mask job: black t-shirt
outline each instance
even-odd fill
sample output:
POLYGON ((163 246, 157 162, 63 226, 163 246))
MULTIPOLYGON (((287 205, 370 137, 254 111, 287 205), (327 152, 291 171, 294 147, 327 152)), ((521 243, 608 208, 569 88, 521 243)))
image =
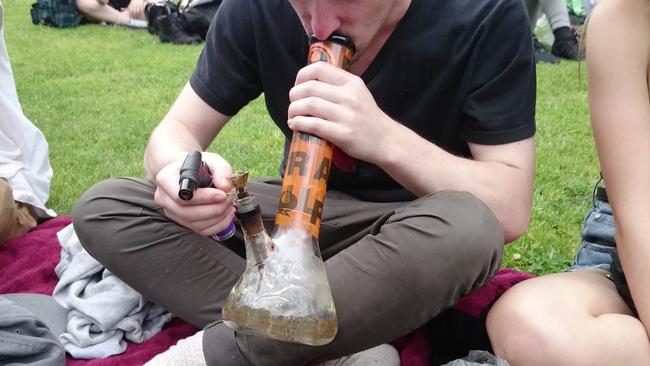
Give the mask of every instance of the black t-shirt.
MULTIPOLYGON (((386 43, 361 77, 373 95, 379 107, 389 116, 445 150, 459 156, 471 157, 467 142, 494 145, 508 143, 531 137, 535 131, 534 119, 536 80, 532 43, 526 11, 521 0, 412 0, 410 7, 386 43)), ((196 69, 190 79, 191 86, 204 101, 223 114, 232 116, 263 92, 270 116, 290 141, 293 132, 287 127, 288 94, 298 70, 306 65, 308 40, 300 21, 287 0, 225 0, 214 18, 196 69)), ((357 172, 346 173, 332 167, 328 187, 348 192, 369 201, 393 201, 414 199, 412 195, 376 166, 359 161, 357 172)))

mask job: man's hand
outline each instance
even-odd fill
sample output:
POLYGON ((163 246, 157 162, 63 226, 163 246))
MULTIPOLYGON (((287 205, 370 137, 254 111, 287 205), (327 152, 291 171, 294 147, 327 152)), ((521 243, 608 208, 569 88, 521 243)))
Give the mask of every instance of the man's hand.
POLYGON ((211 153, 203 153, 203 158, 213 174, 213 183, 216 188, 198 188, 194 194, 192 200, 188 201, 181 200, 178 196, 180 168, 183 160, 179 160, 169 164, 160 170, 156 176, 156 190, 154 196, 155 202, 162 207, 166 216, 177 223, 203 236, 209 236, 222 231, 231 223, 234 217, 235 210, 232 202, 232 198, 226 195, 232 188, 225 178, 232 174, 232 168, 221 156, 211 153))
POLYGON ((500 145, 483 145, 468 143, 472 155, 471 159, 453 155, 392 119, 378 107, 371 93, 359 77, 324 62, 316 62, 305 67, 298 72, 295 85, 290 91, 290 104, 288 112, 288 124, 290 128, 315 135, 330 141, 351 156, 379 166, 397 182, 418 197, 444 190, 456 190, 470 192, 486 203, 499 219, 507 242, 514 240, 523 233, 529 223, 535 161, 533 138, 500 145))
POLYGON ((372 95, 362 80, 357 76, 324 62, 316 62, 305 67, 298 72, 295 85, 290 91, 289 95, 291 103, 288 110, 288 124, 291 129, 313 134, 329 141, 353 157, 373 163, 377 163, 381 152, 378 147, 397 123, 388 117, 377 105, 372 95))

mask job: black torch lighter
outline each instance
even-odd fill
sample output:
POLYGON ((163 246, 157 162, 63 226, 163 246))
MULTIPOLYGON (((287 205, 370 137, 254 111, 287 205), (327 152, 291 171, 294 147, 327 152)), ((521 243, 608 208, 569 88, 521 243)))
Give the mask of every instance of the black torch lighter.
MULTIPOLYGON (((202 161, 202 156, 200 151, 190 151, 187 155, 180 169, 179 186, 179 190, 178 194, 180 199, 187 201, 192 200, 194 191, 198 188, 213 187, 212 175, 206 163, 202 161)), ((223 241, 233 236, 235 232, 235 227, 232 221, 226 229, 213 235, 212 238, 218 241, 223 241)))

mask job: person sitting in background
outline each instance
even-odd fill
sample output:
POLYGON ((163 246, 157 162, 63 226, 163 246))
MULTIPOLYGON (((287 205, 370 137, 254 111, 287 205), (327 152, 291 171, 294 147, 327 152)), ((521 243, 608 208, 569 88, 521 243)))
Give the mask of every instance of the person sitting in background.
POLYGON ((42 133, 23 113, 18 97, 9 57, 4 39, 4 29, 0 16, 0 112, 0 170, 0 246, 7 241, 25 233, 37 225, 39 220, 56 216, 55 212, 45 206, 49 196, 51 180, 53 174, 48 155, 48 145, 42 133))
POLYGON ((100 21, 112 24, 127 26, 133 28, 146 28, 147 24, 145 18, 144 9, 146 4, 150 0, 76 0, 76 6, 79 12, 91 21, 100 21))
POLYGON ((647 283, 650 276, 649 216, 650 198, 650 111, 649 79, 650 67, 650 0, 605 0, 593 10, 585 32, 591 121, 605 186, 598 186, 594 194, 594 206, 587 217, 582 234, 583 242, 570 272, 549 275, 523 282, 506 292, 490 311, 487 323, 490 339, 496 354, 506 359, 512 366, 561 365, 581 366, 616 365, 650 365, 650 288, 647 283))
POLYGON ((554 38, 550 55, 536 37, 534 37, 535 57, 537 62, 558 63, 560 58, 570 60, 580 60, 583 58, 579 48, 577 39, 571 30, 571 25, 567 5, 565 0, 524 0, 528 12, 531 29, 534 32, 538 20, 540 16, 540 12, 545 15, 549 22, 553 32, 554 38))

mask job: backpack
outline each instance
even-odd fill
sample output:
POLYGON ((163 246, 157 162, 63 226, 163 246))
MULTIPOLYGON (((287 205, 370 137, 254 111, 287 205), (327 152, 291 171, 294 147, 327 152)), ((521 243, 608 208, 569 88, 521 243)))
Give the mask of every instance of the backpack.
POLYGON ((178 5, 170 0, 159 3, 148 3, 145 7, 145 17, 148 22, 147 28, 150 33, 159 36, 161 42, 168 42, 178 44, 192 44, 199 43, 205 39, 209 26, 217 11, 222 1, 223 0, 183 0, 178 5))
POLYGON ((189 32, 199 34, 204 41, 211 22, 222 2, 222 0, 192 0, 186 5, 180 7, 181 18, 184 24, 184 28, 189 32))
POLYGON ((38 25, 43 25, 61 28, 72 27, 79 25, 82 19, 82 17, 76 9, 75 0, 39 0, 33 4, 30 11, 33 24, 38 25))

